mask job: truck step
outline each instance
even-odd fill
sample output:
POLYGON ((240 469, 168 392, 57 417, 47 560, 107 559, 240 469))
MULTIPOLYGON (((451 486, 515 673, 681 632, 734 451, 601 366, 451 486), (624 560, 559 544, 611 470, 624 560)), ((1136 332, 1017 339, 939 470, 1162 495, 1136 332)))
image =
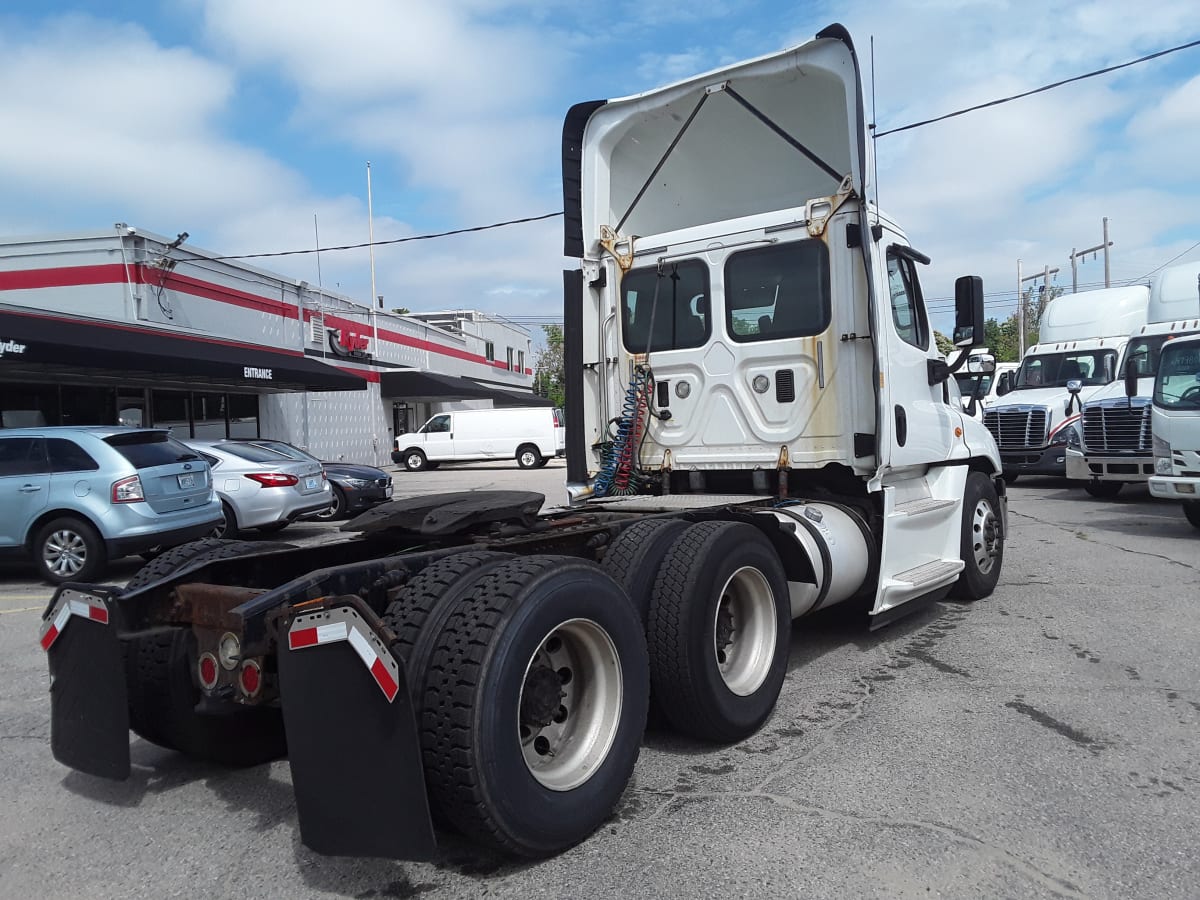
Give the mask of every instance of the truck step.
POLYGON ((921 497, 895 505, 893 509, 893 515, 902 516, 916 516, 935 512, 955 507, 956 501, 952 499, 942 499, 930 497, 921 497))
POLYGON ((915 590, 937 587, 946 583, 959 574, 965 566, 961 560, 935 560, 896 574, 889 580, 892 584, 908 586, 915 590))

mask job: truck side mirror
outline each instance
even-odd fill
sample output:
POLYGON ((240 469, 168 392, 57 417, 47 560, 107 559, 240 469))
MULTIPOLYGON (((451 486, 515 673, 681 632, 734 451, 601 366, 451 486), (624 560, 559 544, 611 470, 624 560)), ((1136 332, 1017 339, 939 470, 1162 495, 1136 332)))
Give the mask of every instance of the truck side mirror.
POLYGON ((1079 395, 1082 389, 1083 383, 1082 379, 1072 379, 1067 381, 1066 388, 1070 395, 1066 404, 1065 410, 1067 415, 1071 413, 1073 405, 1078 405, 1082 409, 1081 401, 1079 399, 1079 395))
POLYGON ((985 343, 984 323, 983 279, 979 276, 960 276, 955 283, 955 298, 956 320, 953 340, 956 347, 965 348, 980 346, 985 343))
POLYGON ((1124 376, 1124 381, 1125 393, 1127 397, 1131 398, 1137 395, 1138 389, 1138 374, 1139 368, 1137 358, 1130 357, 1126 362, 1124 376))
POLYGON ((1010 392, 1012 388, 1010 378, 1012 372, 1006 371, 999 375, 996 385, 996 396, 1003 396, 1010 392))

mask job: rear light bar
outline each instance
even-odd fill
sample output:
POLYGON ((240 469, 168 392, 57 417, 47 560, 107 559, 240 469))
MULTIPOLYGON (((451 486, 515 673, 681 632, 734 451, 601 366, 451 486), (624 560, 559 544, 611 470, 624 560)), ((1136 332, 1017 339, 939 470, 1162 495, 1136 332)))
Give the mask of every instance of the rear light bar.
POLYGON ((266 472, 267 473, 250 473, 245 475, 245 477, 254 481, 265 487, 288 487, 296 485, 299 481, 298 477, 291 474, 266 472))
POLYGON ((145 501, 144 489, 139 476, 135 475, 114 482, 111 487, 111 503, 132 503, 145 501))

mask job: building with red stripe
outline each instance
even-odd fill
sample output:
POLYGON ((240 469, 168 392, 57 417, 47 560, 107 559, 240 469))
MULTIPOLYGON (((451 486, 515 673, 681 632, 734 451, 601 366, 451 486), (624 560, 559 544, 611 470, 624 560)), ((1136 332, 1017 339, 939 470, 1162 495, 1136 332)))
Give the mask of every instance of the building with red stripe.
POLYGON ((300 280, 285 277, 120 223, 101 233, 12 238, 0 242, 0 423, 5 427, 45 424, 123 424, 169 426, 179 437, 268 437, 296 444, 325 459, 382 464, 389 462, 393 435, 419 426, 430 415, 457 408, 540 404, 532 392, 532 346, 528 331, 501 318, 470 310, 404 314, 378 309, 300 280))

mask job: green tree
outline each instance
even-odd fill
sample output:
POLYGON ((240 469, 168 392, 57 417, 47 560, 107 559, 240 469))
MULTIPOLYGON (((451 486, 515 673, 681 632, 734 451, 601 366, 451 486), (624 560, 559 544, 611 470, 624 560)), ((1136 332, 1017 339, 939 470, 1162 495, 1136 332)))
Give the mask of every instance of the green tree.
POLYGON ((538 350, 535 362, 534 387, 535 393, 552 401, 556 407, 565 407, 564 347, 563 328, 557 325, 543 325, 545 335, 546 345, 538 350))
POLYGON ((934 332, 935 341, 938 351, 947 356, 956 349, 951 339, 939 331, 935 329, 934 332))

